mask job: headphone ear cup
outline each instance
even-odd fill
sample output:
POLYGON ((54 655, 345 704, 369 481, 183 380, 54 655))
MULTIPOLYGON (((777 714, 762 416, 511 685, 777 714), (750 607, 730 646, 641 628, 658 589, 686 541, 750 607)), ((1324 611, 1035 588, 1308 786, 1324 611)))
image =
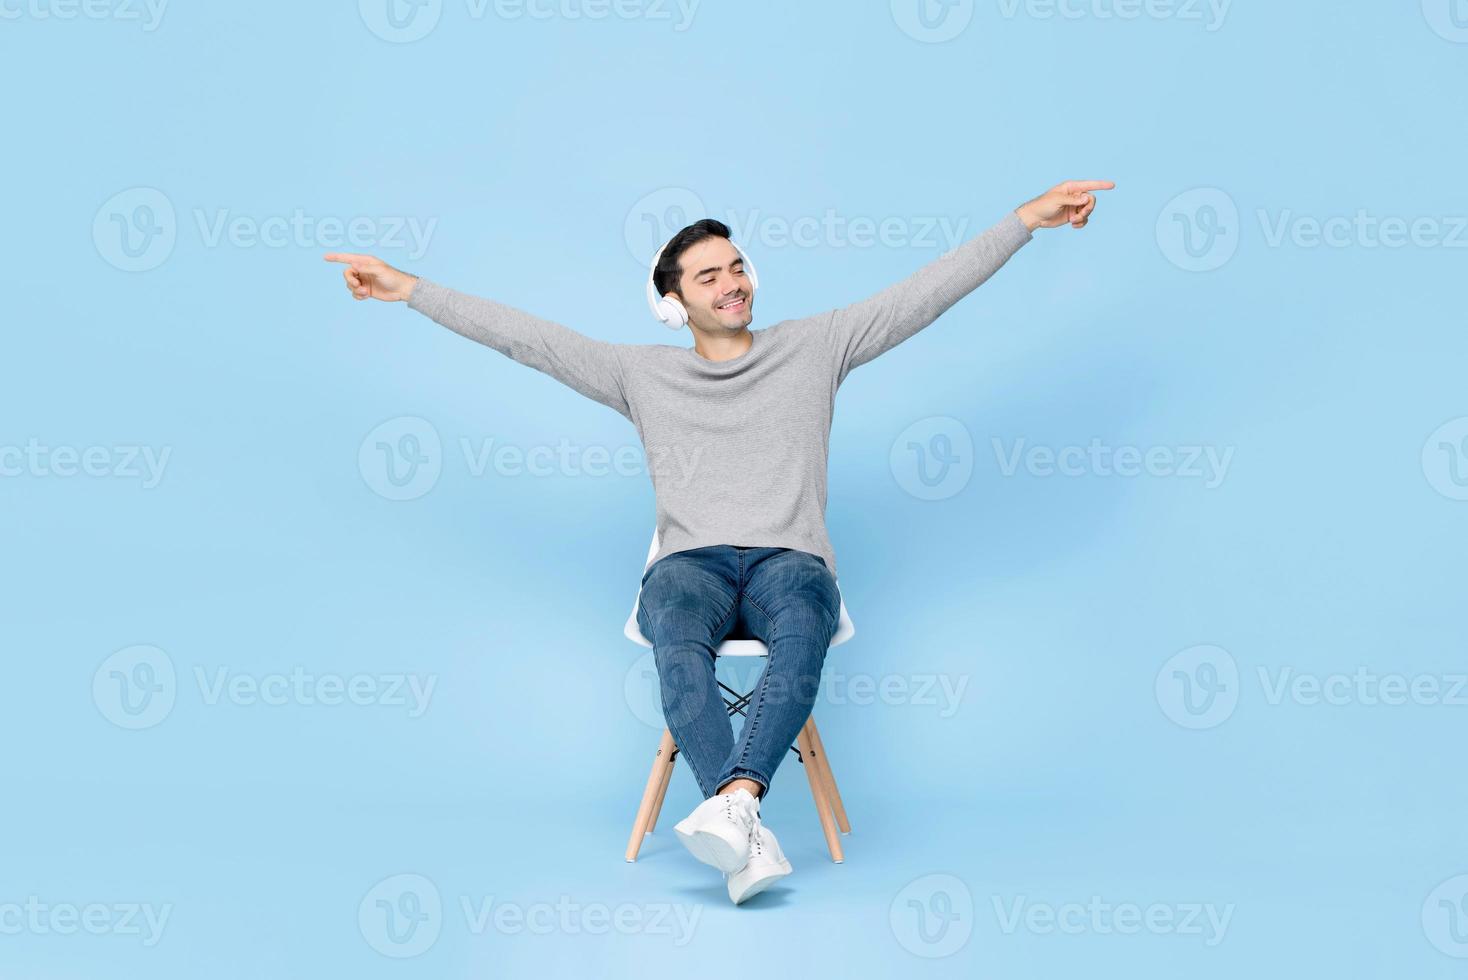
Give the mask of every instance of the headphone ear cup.
POLYGON ((654 316, 667 327, 674 330, 681 329, 687 322, 687 313, 679 300, 670 294, 666 296, 659 295, 654 282, 655 273, 658 262, 667 244, 658 249, 650 265, 645 290, 648 305, 654 316))
POLYGON ((658 301, 656 309, 659 320, 671 329, 677 330, 682 328, 687 322, 687 312, 679 300, 674 296, 669 294, 658 301))

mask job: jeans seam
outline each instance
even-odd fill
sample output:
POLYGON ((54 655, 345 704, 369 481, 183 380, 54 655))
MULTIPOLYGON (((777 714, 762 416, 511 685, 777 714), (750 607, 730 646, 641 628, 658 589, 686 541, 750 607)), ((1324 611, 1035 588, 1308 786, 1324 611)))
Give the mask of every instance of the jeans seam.
POLYGON ((768 677, 771 664, 769 657, 759 683, 758 697, 753 709, 749 715, 745 727, 741 732, 740 741, 743 745, 736 766, 743 766, 748 758, 768 691, 768 677))
MULTIPOLYGON (((736 593, 734 600, 729 611, 725 615, 714 632, 715 637, 721 636, 731 617, 737 612, 739 595, 736 593)), ((717 649, 721 642, 719 639, 711 639, 711 646, 713 650, 714 659, 717 660, 717 649)))
POLYGON ((777 624, 773 617, 756 602, 752 596, 746 591, 742 595, 748 602, 766 618, 770 625, 770 636, 768 646, 772 645, 776 637, 777 629, 777 624))

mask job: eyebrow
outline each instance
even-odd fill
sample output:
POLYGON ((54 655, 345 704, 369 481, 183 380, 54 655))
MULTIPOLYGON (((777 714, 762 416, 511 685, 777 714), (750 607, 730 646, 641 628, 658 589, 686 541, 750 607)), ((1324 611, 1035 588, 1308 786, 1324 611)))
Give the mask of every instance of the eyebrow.
MULTIPOLYGON (((695 278, 701 277, 709 273, 723 270, 724 266, 714 266, 702 269, 694 273, 695 278)), ((743 265, 743 258, 737 255, 735 259, 730 265, 743 265)))

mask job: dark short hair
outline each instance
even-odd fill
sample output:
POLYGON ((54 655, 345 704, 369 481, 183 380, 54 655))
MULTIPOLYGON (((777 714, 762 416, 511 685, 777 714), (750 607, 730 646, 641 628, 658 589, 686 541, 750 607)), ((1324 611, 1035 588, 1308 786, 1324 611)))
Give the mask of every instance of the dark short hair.
POLYGON ((672 292, 682 296, 679 286, 682 270, 680 261, 682 253, 692 246, 712 237, 730 239, 730 229, 726 224, 715 219, 705 218, 685 227, 670 239, 663 251, 653 272, 654 287, 659 297, 672 292))

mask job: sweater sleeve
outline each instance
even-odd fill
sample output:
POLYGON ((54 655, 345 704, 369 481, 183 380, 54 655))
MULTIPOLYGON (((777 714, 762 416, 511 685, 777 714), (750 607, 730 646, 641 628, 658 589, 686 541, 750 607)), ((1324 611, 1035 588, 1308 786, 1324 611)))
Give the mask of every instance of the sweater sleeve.
POLYGON ((587 397, 609 407, 631 420, 624 364, 615 344, 593 339, 564 326, 490 299, 469 295, 420 277, 408 301, 408 306, 465 337, 495 349, 514 360, 546 374, 587 397))
POLYGON ((866 299, 831 312, 826 331, 833 349, 838 387, 853 368, 865 364, 928 326, 960 299, 983 283, 1033 236, 1016 212, 1011 212, 991 228, 946 253, 903 280, 866 299))

